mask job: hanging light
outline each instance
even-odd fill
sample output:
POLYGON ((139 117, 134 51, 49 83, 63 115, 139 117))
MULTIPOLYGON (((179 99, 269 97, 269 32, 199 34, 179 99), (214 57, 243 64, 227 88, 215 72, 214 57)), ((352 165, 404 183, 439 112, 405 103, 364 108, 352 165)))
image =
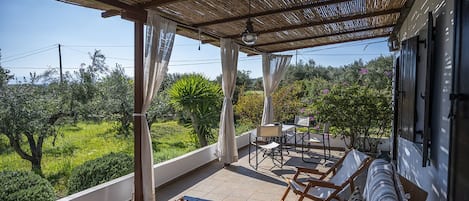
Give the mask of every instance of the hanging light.
MULTIPOLYGON (((242 41, 247 45, 254 45, 257 39, 257 35, 254 31, 253 24, 250 17, 247 20, 246 24, 246 28, 244 32, 242 34, 242 41)), ((251 0, 249 0, 249 16, 251 13, 251 0)))

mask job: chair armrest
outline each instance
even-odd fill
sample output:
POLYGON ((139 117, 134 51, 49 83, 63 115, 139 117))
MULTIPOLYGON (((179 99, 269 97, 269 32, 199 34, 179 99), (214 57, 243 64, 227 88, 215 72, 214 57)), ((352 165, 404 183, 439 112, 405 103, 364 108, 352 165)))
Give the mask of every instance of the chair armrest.
POLYGON ((322 175, 320 176, 327 174, 324 172, 322 172, 316 169, 312 169, 303 167, 296 167, 298 172, 304 172, 318 175, 322 175))
POLYGON ((310 179, 309 181, 308 179, 308 186, 315 187, 313 186, 318 186, 323 187, 337 189, 341 189, 341 187, 329 182, 320 180, 314 180, 310 179))

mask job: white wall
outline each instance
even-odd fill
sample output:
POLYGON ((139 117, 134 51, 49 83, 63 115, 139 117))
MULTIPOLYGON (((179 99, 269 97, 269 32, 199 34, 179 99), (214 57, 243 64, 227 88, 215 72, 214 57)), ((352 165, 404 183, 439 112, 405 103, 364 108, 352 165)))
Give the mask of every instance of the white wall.
MULTIPOLYGON (((155 177, 155 187, 158 187, 197 168, 217 159, 215 155, 216 144, 214 144, 209 146, 196 150, 173 159, 154 165, 155 177)), ((134 179, 133 178, 133 173, 130 174, 108 182, 99 185, 60 199, 59 201, 125 201, 131 200, 132 196, 134 179)), ((237 147, 240 148, 249 144, 249 134, 252 132, 246 132, 236 138, 237 142, 237 147)))
POLYGON ((435 71, 434 87, 432 101, 433 101, 432 114, 432 131, 431 135, 432 139, 430 150, 430 165, 426 167, 422 167, 422 149, 420 145, 402 138, 398 138, 398 154, 397 165, 399 173, 428 192, 428 196, 427 200, 447 200, 448 182, 448 170, 450 127, 448 116, 449 112, 449 94, 451 90, 452 76, 453 34, 454 27, 452 23, 453 17, 453 1, 433 0, 416 0, 411 10, 400 31, 399 37, 401 40, 409 38, 418 34, 421 29, 425 29, 427 20, 427 12, 433 11, 436 25, 434 61, 435 71))
MULTIPOLYGON (((417 35, 421 29, 425 28, 427 24, 427 16, 428 12, 438 13, 442 12, 442 10, 447 9, 447 1, 443 0, 415 0, 414 4, 406 19, 402 25, 399 33, 398 37, 401 41, 417 35), (444 8, 445 6, 446 4, 446 8, 444 8)), ((452 10, 452 2, 450 6, 452 10)))

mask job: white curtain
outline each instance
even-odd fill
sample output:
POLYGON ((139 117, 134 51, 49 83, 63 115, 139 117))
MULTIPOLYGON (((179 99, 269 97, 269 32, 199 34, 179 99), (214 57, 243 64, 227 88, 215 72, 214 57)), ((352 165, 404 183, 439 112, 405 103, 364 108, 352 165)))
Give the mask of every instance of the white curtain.
POLYGON ((222 65, 222 84, 224 96, 223 105, 220 118, 219 130, 219 134, 217 148, 217 155, 220 161, 226 164, 229 164, 238 161, 238 155, 235 137, 234 116, 233 110, 232 99, 235 89, 236 85, 237 69, 239 46, 230 39, 226 39, 222 38, 220 41, 220 45, 222 65))
POLYGON ((262 56, 263 74, 264 96, 265 96, 263 113, 262 120, 262 125, 269 124, 273 123, 274 113, 272 101, 272 95, 276 88, 277 88, 285 73, 289 63, 292 56, 290 55, 276 55, 264 53, 262 56))
POLYGON ((144 85, 143 96, 144 100, 141 113, 142 117, 142 144, 141 148, 142 154, 142 173, 144 200, 147 201, 155 201, 153 162, 153 154, 151 143, 151 137, 149 128, 145 114, 150 106, 154 95, 157 93, 166 74, 169 60, 171 55, 176 29, 176 23, 162 18, 153 11, 148 11, 147 24, 145 43, 144 74, 144 85))

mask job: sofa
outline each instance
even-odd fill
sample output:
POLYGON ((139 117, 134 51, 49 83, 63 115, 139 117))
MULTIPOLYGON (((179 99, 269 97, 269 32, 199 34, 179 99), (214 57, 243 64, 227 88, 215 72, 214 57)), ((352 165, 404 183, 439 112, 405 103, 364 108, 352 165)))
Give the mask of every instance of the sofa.
POLYGON ((426 201, 427 193, 411 182, 397 173, 396 169, 393 164, 381 159, 375 159, 369 166, 363 191, 362 193, 359 188, 356 188, 349 199, 351 201, 365 200, 368 201, 426 201))

